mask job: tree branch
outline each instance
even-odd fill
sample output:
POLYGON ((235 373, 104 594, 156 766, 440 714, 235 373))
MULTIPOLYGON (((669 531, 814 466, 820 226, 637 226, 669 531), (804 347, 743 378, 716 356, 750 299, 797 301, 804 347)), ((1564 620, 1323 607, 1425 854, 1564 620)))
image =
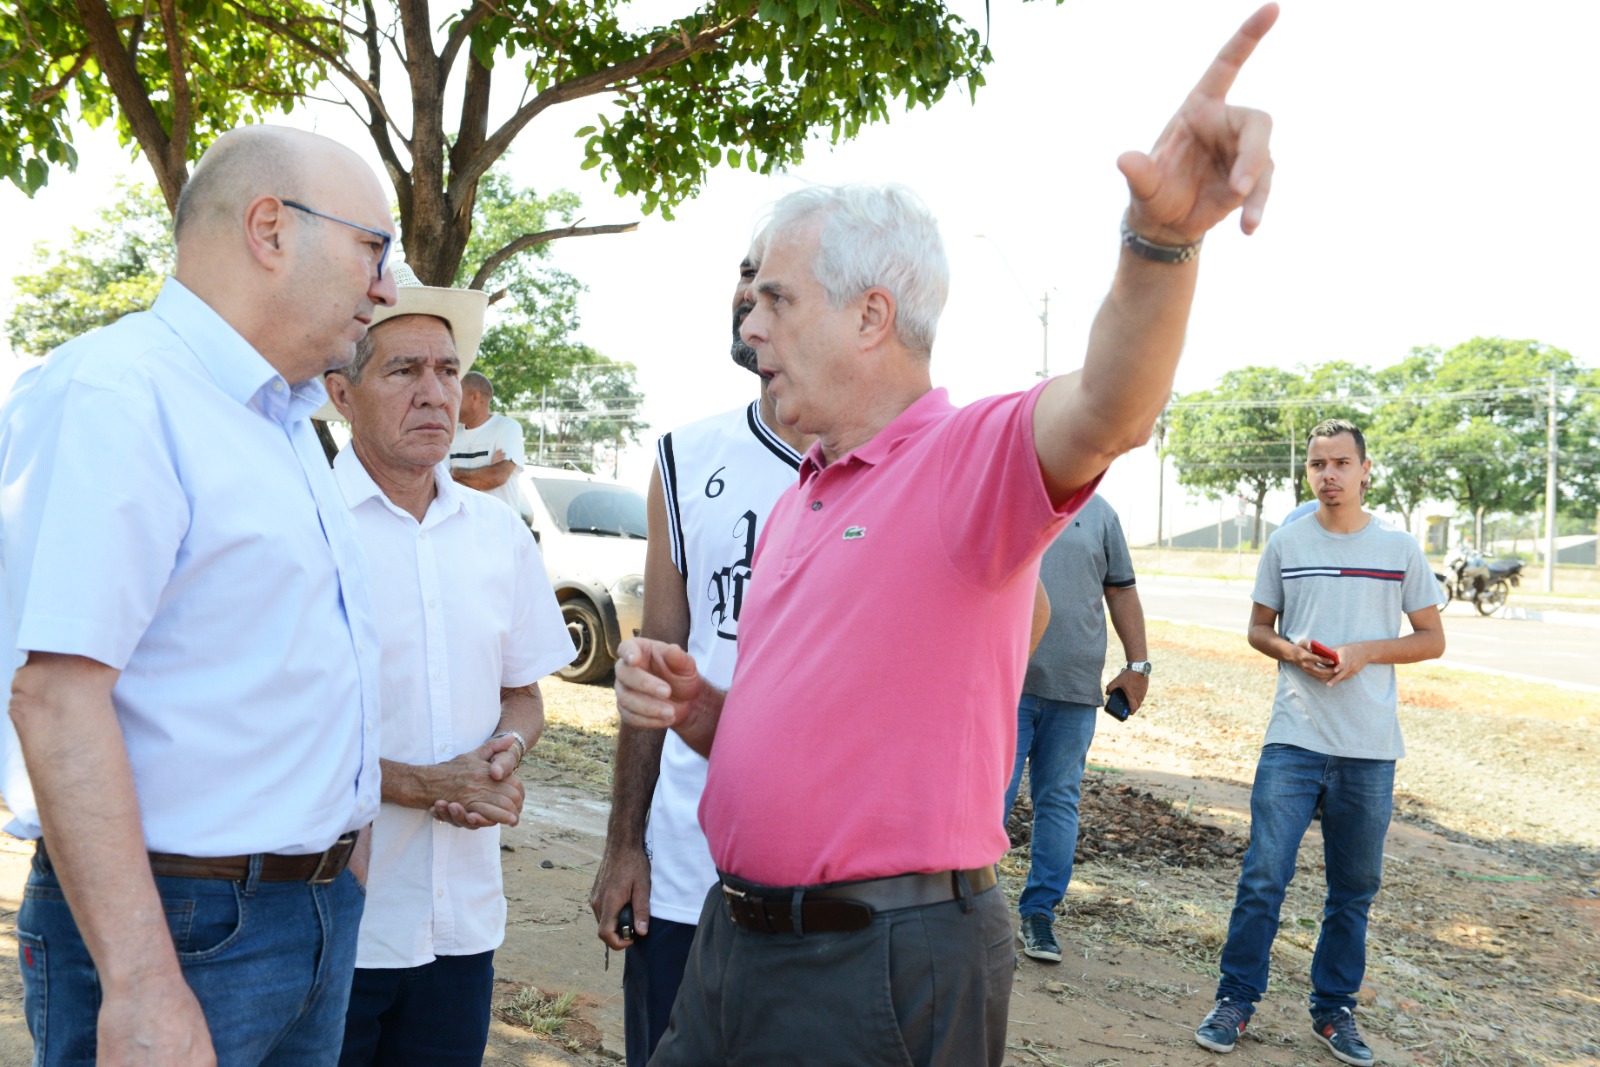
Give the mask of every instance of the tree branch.
POLYGON ((460 199, 462 187, 473 187, 510 147, 515 138, 534 117, 553 105, 605 92, 617 85, 669 67, 719 46, 720 40, 739 25, 755 17, 757 6, 752 3, 741 15, 668 44, 660 44, 648 54, 578 78, 553 85, 525 104, 492 134, 464 169, 452 174, 449 196, 453 203, 460 199))
MULTIPOLYGON (((388 112, 375 85, 357 73, 340 54, 333 53, 296 30, 293 24, 266 16, 248 7, 235 5, 235 9, 243 18, 284 38, 292 45, 327 63, 329 67, 352 85, 368 102, 370 107, 380 115, 385 123, 403 138, 403 134, 388 112)), ((375 31, 369 19, 369 32, 375 31)), ((75 0, 81 4, 86 0, 75 0)), ((329 24, 338 25, 330 20, 329 24)))
POLYGON ((41 104, 60 94, 84 69, 92 54, 92 48, 87 47, 79 53, 73 66, 55 83, 48 87, 36 90, 30 97, 31 103, 35 105, 41 104))
POLYGON ((639 222, 592 226, 580 226, 576 223, 563 227, 520 236, 488 257, 469 283, 468 288, 481 289, 497 269, 512 257, 535 246, 562 238, 622 233, 636 230, 639 222))
POLYGON ((486 0, 477 0, 464 16, 452 29, 439 56, 441 78, 447 78, 461 49, 469 40, 472 32, 492 11, 486 0))
POLYGON ((165 46, 170 67, 172 115, 171 143, 169 149, 172 163, 180 167, 185 165, 190 133, 193 123, 192 94, 188 79, 188 66, 185 60, 181 20, 176 9, 175 0, 161 0, 159 5, 164 29, 165 46))
POLYGON ((134 61, 123 48, 115 24, 104 0, 74 0, 74 5, 107 81, 123 110, 124 116, 136 139, 150 161, 169 211, 175 210, 178 197, 187 176, 187 168, 181 157, 174 166, 170 156, 171 141, 154 109, 147 88, 139 76, 134 61))
MULTIPOLYGON (((390 134, 392 124, 381 104, 381 32, 378 28, 372 0, 363 0, 363 10, 366 20, 366 29, 359 35, 365 47, 369 70, 369 82, 372 92, 368 97, 368 113, 364 121, 399 197, 404 201, 401 205, 403 214, 409 211, 409 174, 399 157, 390 134)), ((408 150, 410 146, 400 134, 408 150)))

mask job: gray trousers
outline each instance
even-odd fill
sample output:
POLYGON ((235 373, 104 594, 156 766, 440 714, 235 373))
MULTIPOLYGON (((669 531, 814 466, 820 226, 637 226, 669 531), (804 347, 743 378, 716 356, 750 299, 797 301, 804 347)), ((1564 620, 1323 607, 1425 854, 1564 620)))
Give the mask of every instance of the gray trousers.
POLYGON ((869 928, 844 933, 770 934, 737 928, 729 919, 720 886, 713 886, 703 908, 688 966, 665 1034, 649 1067, 711 1067, 717 1065, 832 1067, 1001 1067, 1015 960, 1007 908, 998 887, 962 900, 877 913, 869 928))

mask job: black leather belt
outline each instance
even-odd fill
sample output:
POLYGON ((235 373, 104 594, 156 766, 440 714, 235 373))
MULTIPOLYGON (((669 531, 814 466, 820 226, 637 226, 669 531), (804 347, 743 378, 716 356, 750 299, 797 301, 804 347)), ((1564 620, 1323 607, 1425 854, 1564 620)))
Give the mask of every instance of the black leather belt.
MULTIPOLYGON (((357 834, 352 832, 344 835, 324 852, 306 855, 263 854, 259 880, 269 882, 305 882, 318 885, 331 883, 347 868, 357 834)), ((153 875, 165 877, 242 881, 248 879, 251 856, 201 857, 152 852, 148 854, 153 875)), ((36 845, 37 855, 48 864, 48 852, 41 838, 36 845)))
POLYGON ((993 865, 966 870, 911 874, 821 887, 773 887, 750 883, 728 875, 721 875, 721 888, 731 921, 744 929, 772 933, 786 933, 797 932, 841 932, 865 929, 878 912, 945 902, 984 892, 997 884, 993 865))

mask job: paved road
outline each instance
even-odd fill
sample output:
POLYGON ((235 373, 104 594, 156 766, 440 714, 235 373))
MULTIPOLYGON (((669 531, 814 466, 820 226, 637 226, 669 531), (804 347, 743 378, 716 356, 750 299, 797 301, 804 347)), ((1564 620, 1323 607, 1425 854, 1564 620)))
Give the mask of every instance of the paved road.
MULTIPOLYGON (((1573 688, 1600 691, 1600 629, 1512 618, 1480 618, 1472 606, 1454 602, 1445 612, 1448 651, 1442 663, 1544 681, 1573 688)), ((1237 632, 1242 642, 1250 610, 1251 581, 1206 579, 1140 575, 1138 587, 1146 616, 1237 632)))

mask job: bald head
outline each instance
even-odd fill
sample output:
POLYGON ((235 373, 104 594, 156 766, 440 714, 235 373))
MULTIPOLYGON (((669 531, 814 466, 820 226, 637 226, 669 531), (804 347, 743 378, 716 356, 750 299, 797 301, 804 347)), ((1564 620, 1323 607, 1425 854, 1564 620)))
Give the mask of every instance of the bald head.
POLYGON ((236 129, 218 138, 203 156, 181 194, 175 217, 176 259, 174 278, 230 324, 292 384, 348 363, 377 306, 392 304, 396 296, 391 273, 381 269, 395 233, 386 194, 375 172, 350 149, 324 136, 282 127, 259 125, 236 129))
POLYGON ((219 137, 203 156, 182 190, 175 215, 174 232, 177 242, 204 232, 236 226, 249 202, 264 193, 287 199, 301 199, 306 195, 304 175, 309 154, 334 149, 345 151, 340 145, 317 135, 275 126, 260 125, 238 128, 219 137))

